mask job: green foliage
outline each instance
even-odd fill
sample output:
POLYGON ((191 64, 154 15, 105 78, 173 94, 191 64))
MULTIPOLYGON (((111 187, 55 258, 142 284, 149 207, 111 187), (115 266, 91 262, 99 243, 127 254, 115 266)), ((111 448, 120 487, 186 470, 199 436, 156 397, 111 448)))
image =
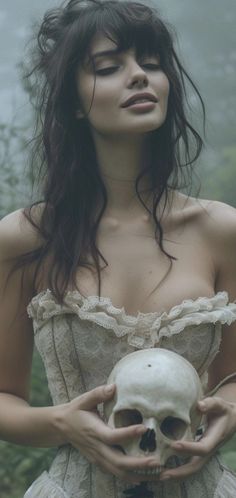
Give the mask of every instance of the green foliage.
POLYGON ((236 207, 236 146, 235 145, 223 148, 218 166, 212 166, 206 170, 205 167, 201 174, 202 188, 201 195, 210 199, 214 199, 222 201, 236 207))
POLYGON ((42 471, 48 468, 53 456, 52 450, 46 449, 34 449, 10 444, 5 442, 0 442, 0 477, 1 489, 0 494, 1 498, 22 498, 26 490, 42 471))
POLYGON ((27 128, 22 125, 20 126, 13 124, 0 124, 0 217, 1 217, 19 207, 23 207, 28 202, 31 182, 30 179, 30 175, 26 168, 27 161, 26 157, 27 133, 27 128))
POLYGON ((235 436, 228 441, 220 450, 220 456, 225 465, 232 469, 232 470, 236 472, 236 433, 235 436))
MULTIPOLYGON (((41 472, 48 469, 56 451, 54 448, 34 448, 15 445, 2 441, 0 445, 0 498, 21 498, 26 490, 34 480, 38 477, 41 472)), ((52 404, 47 385, 47 381, 44 368, 38 353, 35 351, 33 360, 31 406, 48 406, 52 404)))

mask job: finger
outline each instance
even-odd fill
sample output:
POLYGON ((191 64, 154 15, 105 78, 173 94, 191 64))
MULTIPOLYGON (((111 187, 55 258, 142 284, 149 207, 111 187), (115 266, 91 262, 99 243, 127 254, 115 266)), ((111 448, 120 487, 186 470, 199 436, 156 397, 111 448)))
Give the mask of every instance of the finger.
POLYGON ((82 410, 87 410, 89 411, 95 409, 99 403, 106 401, 114 396, 115 390, 115 385, 113 384, 111 385, 106 385, 100 386, 92 390, 85 393, 78 398, 78 408, 82 410))
POLYGON ((203 456, 207 455, 214 450, 223 442, 223 438, 216 433, 216 436, 212 435, 212 434, 201 439, 200 441, 196 442, 190 442, 174 443, 171 447, 176 450, 178 454, 185 455, 190 455, 203 456))
POLYGON ((109 461, 108 461, 104 458, 101 457, 99 461, 99 466, 97 463, 97 466, 101 472, 103 472, 111 474, 121 479, 134 484, 139 484, 140 480, 139 476, 133 472, 127 472, 119 469, 109 461))
POLYGON ((223 399, 216 397, 208 397, 203 400, 198 402, 198 407, 199 409, 202 413, 223 414, 227 412, 227 403, 225 403, 223 399))
POLYGON ((165 471, 160 474, 159 480, 162 481, 173 479, 178 480, 183 479, 199 471, 205 464, 209 459, 209 457, 205 458, 200 457, 196 456, 198 457, 193 457, 187 464, 180 466, 174 469, 169 469, 165 471))
POLYGON ((120 428, 116 428, 114 429, 104 424, 103 429, 102 437, 103 441, 107 443, 105 444, 123 445, 121 444, 127 442, 127 440, 136 438, 137 439, 141 437, 147 430, 146 426, 140 425, 134 425, 126 427, 120 428))
POLYGON ((81 416, 87 418, 89 415, 90 422, 93 422, 92 428, 87 432, 98 440, 109 445, 121 445, 130 439, 139 438, 148 430, 143 424, 137 425, 133 425, 125 427, 119 428, 112 428, 107 425, 99 416, 95 411, 89 411, 87 415, 85 411, 81 410, 81 416))
POLYGON ((171 447, 176 450, 180 454, 185 454, 201 456, 207 455, 214 451, 226 441, 226 430, 225 419, 220 421, 211 421, 203 436, 200 440, 191 442, 189 441, 177 441, 171 444, 171 447))
POLYGON ((145 456, 147 457, 134 457, 126 455, 116 448, 112 448, 106 445, 101 443, 98 449, 100 456, 107 461, 108 461, 117 469, 128 472, 130 471, 139 470, 152 469, 157 467, 159 463, 156 458, 152 456, 151 457, 145 456))

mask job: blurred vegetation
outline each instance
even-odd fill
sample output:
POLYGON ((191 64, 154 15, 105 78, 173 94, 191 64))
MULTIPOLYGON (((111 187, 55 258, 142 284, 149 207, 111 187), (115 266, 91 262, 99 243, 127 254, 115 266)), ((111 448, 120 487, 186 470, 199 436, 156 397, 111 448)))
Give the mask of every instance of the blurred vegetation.
POLYGON ((201 169, 201 176, 202 187, 201 192, 201 197, 218 200, 236 207, 236 145, 224 147, 219 153, 218 163, 201 169))
MULTIPOLYGON (((0 498, 22 498, 26 490, 39 475, 43 471, 48 468, 55 454, 55 448, 38 448, 24 447, 1 441, 0 444, 0 498)), ((36 349, 34 353, 33 363, 31 389, 31 406, 49 406, 52 404, 47 385, 47 381, 43 365, 36 349)))

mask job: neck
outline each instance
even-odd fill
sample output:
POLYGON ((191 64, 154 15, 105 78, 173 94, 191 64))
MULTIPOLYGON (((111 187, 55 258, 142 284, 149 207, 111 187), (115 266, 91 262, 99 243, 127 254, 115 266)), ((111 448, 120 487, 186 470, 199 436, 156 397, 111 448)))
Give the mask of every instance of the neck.
MULTIPOLYGON (((108 197, 108 203, 106 213, 108 215, 120 218, 120 217, 129 215, 141 215, 147 212, 138 199, 135 189, 135 182, 138 175, 147 165, 149 159, 149 142, 147 136, 141 137, 133 137, 129 135, 126 139, 117 137, 113 139, 99 136, 99 140, 95 138, 96 153, 101 175, 107 191, 108 197)), ((148 177, 146 175, 141 179, 140 184, 139 191, 147 190, 150 186, 148 177)), ((150 192, 143 192, 142 197, 144 200, 150 197, 150 192)))

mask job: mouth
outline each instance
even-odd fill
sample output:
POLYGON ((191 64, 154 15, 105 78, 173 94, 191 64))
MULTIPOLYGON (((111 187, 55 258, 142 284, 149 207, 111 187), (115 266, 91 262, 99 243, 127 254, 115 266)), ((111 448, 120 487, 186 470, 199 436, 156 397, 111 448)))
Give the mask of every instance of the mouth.
POLYGON ((156 103, 150 100, 139 100, 141 101, 136 101, 136 102, 125 107, 125 109, 144 110, 150 110, 154 108, 156 104, 156 103))
POLYGON ((144 93, 140 94, 141 93, 134 95, 128 99, 123 103, 121 107, 125 108, 133 106, 140 105, 154 104, 158 102, 158 100, 155 96, 150 93, 144 93))

